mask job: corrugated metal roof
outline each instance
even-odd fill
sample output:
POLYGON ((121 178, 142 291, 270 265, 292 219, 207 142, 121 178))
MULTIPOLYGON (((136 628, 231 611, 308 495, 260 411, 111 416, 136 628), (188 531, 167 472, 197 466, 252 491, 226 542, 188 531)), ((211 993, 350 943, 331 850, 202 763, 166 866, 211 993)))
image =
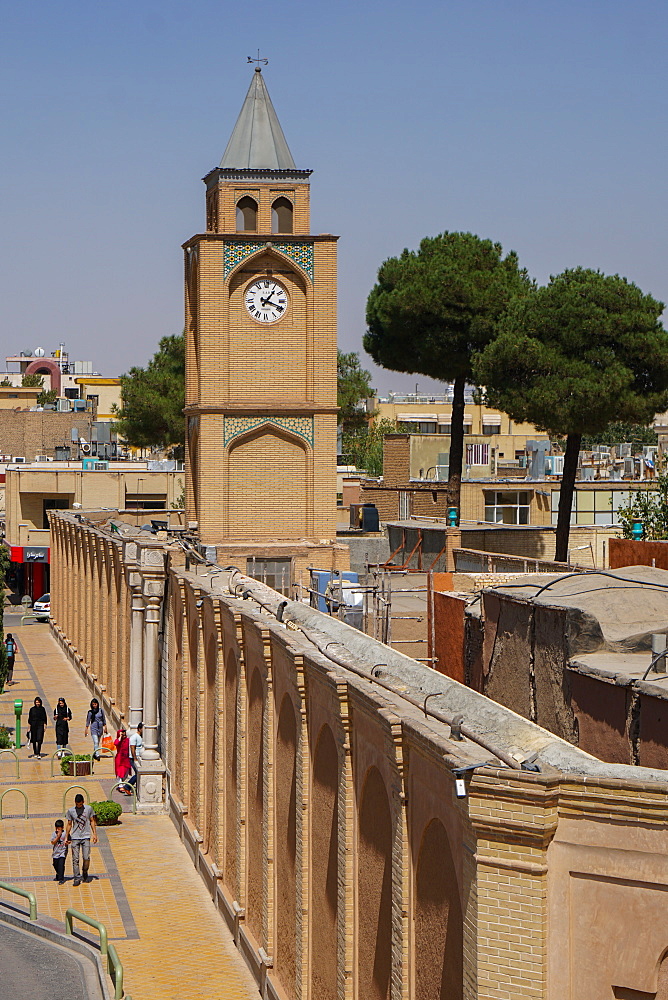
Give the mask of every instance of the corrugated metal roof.
POLYGON ((296 170, 295 164, 267 90, 260 68, 257 67, 240 113, 220 164, 221 168, 269 170, 296 170))

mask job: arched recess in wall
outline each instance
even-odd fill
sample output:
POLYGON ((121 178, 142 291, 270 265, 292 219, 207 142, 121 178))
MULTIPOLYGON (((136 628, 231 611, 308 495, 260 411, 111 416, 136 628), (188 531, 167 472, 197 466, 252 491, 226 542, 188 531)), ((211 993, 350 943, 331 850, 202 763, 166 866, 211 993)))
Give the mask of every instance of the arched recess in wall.
POLYGON ((446 830, 438 819, 433 819, 424 830, 417 863, 414 899, 415 1000, 463 1000, 463 917, 455 866, 446 830))
POLYGON ((296 871, 297 725, 295 711, 290 696, 286 694, 282 700, 278 724, 276 747, 275 783, 276 863, 276 971, 288 997, 294 996, 296 975, 296 904, 297 896, 296 871))
POLYGON ((238 763, 238 723, 237 704, 238 682, 238 663, 234 649, 229 649, 226 657, 225 674, 224 718, 225 722, 224 794, 225 802, 224 810, 225 816, 224 831, 225 883, 237 898, 239 894, 238 877, 238 852, 239 846, 237 842, 237 785, 238 763))
POLYGON ((312 771, 311 822, 311 898, 312 921, 311 925, 312 953, 318 959, 311 963, 311 996, 323 1000, 337 1000, 337 936, 338 914, 338 812, 339 760, 336 744, 330 727, 324 724, 317 739, 312 771))
POLYGON ((272 234, 292 234, 294 226, 293 216, 294 210, 292 203, 288 198, 281 196, 272 203, 271 215, 272 229, 272 234))
POLYGON ((237 202, 236 209, 236 228, 238 232, 257 232, 258 205, 255 199, 249 196, 244 196, 237 202))
POLYGON ((183 723, 185 716, 184 696, 185 692, 184 677, 184 660, 183 651, 184 631, 183 610, 181 590, 176 581, 171 581, 169 590, 170 612, 172 632, 170 675, 172 687, 172 699, 171 703, 174 707, 173 718, 169 736, 171 780, 182 802, 185 803, 187 795, 187 780, 183 723))
POLYGON ((247 757, 247 895, 248 902, 246 919, 250 930, 258 942, 262 942, 263 918, 263 824, 264 816, 263 801, 264 762, 263 755, 265 714, 263 683, 258 669, 254 669, 251 677, 248 696, 247 757))
POLYGON ((186 596, 187 652, 188 656, 187 667, 187 697, 188 701, 187 722, 188 772, 188 797, 189 817, 199 830, 202 824, 201 805, 200 731, 198 662, 200 636, 199 619, 199 610, 196 605, 195 594, 186 587, 186 596))
POLYGON ((657 988, 656 992, 648 992, 636 990, 631 988, 619 987, 613 986, 613 997, 617 1000, 668 1000, 668 950, 663 955, 658 965, 657 974, 657 988))
POLYGON ((298 435, 267 422, 252 432, 241 435, 231 443, 228 458, 228 473, 229 491, 227 507, 229 516, 229 531, 238 537, 261 538, 275 538, 278 531, 282 538, 299 538, 311 534, 308 512, 312 493, 312 452, 306 441, 298 435))
POLYGON ((217 771, 217 745, 218 729, 217 725, 216 684, 217 658, 216 626, 210 602, 206 602, 205 626, 207 635, 204 651, 204 693, 203 716, 204 721, 203 772, 203 797, 204 819, 202 834, 204 838, 204 850, 212 855, 216 863, 221 864, 218 850, 219 814, 217 799, 218 794, 217 771))
POLYGON ((358 908, 358 996, 367 1000, 388 1000, 390 992, 392 945, 392 821, 388 797, 382 776, 376 767, 371 767, 366 775, 359 815, 357 892, 358 908))

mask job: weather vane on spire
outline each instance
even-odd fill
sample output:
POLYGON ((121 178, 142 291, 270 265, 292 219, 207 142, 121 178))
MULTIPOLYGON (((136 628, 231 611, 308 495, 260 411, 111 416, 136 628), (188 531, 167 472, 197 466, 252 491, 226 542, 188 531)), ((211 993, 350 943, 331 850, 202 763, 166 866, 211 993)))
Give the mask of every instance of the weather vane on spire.
POLYGON ((256 63, 256 70, 260 70, 261 67, 260 64, 268 65, 268 59, 260 56, 260 51, 258 48, 257 53, 257 59, 250 56, 247 57, 247 63, 256 63))

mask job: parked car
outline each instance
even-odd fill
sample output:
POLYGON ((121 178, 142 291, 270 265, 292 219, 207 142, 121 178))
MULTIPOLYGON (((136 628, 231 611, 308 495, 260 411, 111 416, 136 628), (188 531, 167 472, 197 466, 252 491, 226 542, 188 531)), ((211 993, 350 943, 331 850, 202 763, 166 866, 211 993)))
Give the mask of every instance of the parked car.
POLYGON ((33 605, 33 612, 37 621, 48 621, 50 616, 50 593, 46 593, 39 598, 33 605))

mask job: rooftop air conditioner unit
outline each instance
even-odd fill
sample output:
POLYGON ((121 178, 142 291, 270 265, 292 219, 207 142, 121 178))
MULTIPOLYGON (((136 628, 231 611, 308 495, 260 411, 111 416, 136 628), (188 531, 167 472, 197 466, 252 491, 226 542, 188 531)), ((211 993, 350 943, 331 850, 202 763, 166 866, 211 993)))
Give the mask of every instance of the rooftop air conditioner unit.
POLYGON ((98 460, 93 463, 92 467, 94 471, 107 471, 109 467, 108 461, 104 460, 98 460))
POLYGON ((53 457, 46 455, 36 455, 35 458, 35 462, 41 462, 39 463, 49 462, 53 462, 53 457))
POLYGON ((71 412, 71 403, 69 399, 65 398, 61 398, 56 401, 56 408, 58 412, 71 412))
POLYGON ((13 456, 11 460, 12 464, 25 464, 26 460, 25 456, 13 456))

